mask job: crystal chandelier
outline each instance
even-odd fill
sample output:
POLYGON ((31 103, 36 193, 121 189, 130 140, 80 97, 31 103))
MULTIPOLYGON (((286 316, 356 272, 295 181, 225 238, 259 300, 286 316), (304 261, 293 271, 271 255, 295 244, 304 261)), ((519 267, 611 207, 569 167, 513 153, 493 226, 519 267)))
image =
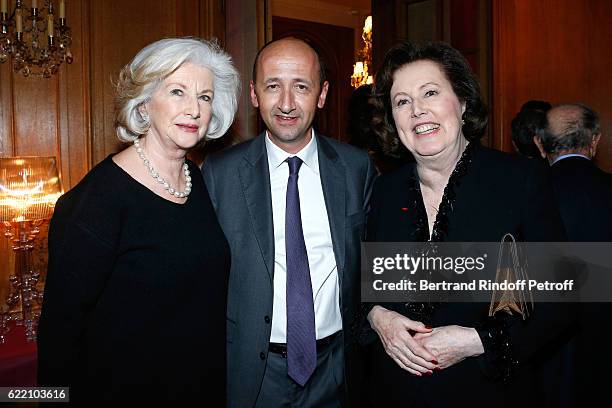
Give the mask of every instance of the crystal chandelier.
POLYGON ((25 6, 23 0, 16 0, 14 9, 9 14, 9 0, 0 0, 0 64, 12 59, 13 68, 15 72, 20 72, 26 77, 31 75, 48 78, 57 72, 62 62, 72 63, 73 59, 70 49, 71 39, 71 30, 66 24, 64 0, 59 1, 58 14, 52 0, 31 0, 31 7, 25 6))
POLYGON ((372 16, 368 16, 365 21, 362 34, 362 38, 364 42, 364 46, 358 53, 358 58, 363 59, 354 63, 354 69, 351 78, 351 86, 357 88, 366 84, 372 84, 373 78, 368 71, 371 66, 372 52, 372 16))

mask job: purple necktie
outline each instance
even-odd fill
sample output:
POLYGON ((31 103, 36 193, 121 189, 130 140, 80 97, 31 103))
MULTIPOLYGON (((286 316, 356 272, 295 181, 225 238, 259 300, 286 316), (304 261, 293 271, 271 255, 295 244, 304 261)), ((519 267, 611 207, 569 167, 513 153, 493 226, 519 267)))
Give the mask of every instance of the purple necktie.
POLYGON ((298 186, 298 173, 302 162, 300 158, 295 156, 287 159, 289 170, 286 199, 285 235, 287 278, 286 287, 287 326, 287 357, 288 375, 296 382, 302 386, 306 383, 314 371, 316 364, 316 339, 313 295, 307 254, 302 226, 298 186))

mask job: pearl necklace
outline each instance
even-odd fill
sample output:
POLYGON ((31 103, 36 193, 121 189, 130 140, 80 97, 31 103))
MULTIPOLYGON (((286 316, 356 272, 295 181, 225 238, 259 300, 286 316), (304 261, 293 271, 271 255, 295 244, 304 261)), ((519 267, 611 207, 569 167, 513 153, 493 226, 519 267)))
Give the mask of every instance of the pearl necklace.
POLYGON ((143 149, 140 145, 139 139, 135 139, 133 143, 140 158, 144 164, 147 168, 149 173, 156 181, 160 183, 169 194, 175 197, 180 198, 186 198, 190 194, 192 186, 189 168, 186 162, 182 166, 186 181, 185 190, 181 192, 171 186, 155 169, 145 155, 143 149))

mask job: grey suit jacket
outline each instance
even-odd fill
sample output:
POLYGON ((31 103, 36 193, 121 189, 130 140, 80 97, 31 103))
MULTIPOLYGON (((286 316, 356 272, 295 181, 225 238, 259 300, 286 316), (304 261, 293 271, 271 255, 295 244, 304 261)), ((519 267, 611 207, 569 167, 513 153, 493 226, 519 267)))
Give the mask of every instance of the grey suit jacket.
MULTIPOLYGON (((250 407, 254 405, 262 383, 270 338, 273 301, 274 251, 273 219, 268 164, 264 133, 256 138, 209 157, 203 168, 203 175, 220 222, 231 248, 231 267, 227 308, 228 407, 250 407)), ((321 181, 329 219, 334 252, 338 269, 345 352, 345 375, 348 393, 358 364, 357 337, 352 328, 358 326, 355 321, 360 302, 360 242, 364 237, 366 213, 375 171, 367 154, 357 148, 317 135, 321 181)), ((358 389, 349 394, 358 395, 358 389)))

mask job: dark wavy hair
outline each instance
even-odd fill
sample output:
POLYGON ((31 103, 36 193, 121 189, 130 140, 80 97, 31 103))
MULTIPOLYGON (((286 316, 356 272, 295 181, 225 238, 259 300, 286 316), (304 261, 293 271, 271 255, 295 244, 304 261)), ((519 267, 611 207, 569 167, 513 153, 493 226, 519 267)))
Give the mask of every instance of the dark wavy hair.
POLYGON ((407 151, 399 140, 392 114, 390 91, 393 84, 393 74, 402 67, 413 62, 424 60, 431 61, 437 64, 448 80, 460 102, 465 103, 466 109, 462 117, 465 122, 462 127, 463 134, 469 141, 475 141, 481 138, 484 133, 488 120, 488 111, 481 98, 479 84, 467 61, 456 49, 443 42, 430 42, 418 43, 407 41, 395 46, 387 52, 382 65, 377 73, 372 97, 370 101, 373 110, 372 125, 373 130, 380 139, 384 150, 388 155, 403 156, 407 151))
POLYGON ((520 154, 530 158, 536 158, 540 157, 540 153, 532 138, 540 134, 546 127, 546 112, 551 109, 551 104, 544 101, 532 100, 527 102, 521 107, 521 111, 511 120, 511 128, 512 138, 516 147, 520 154))

